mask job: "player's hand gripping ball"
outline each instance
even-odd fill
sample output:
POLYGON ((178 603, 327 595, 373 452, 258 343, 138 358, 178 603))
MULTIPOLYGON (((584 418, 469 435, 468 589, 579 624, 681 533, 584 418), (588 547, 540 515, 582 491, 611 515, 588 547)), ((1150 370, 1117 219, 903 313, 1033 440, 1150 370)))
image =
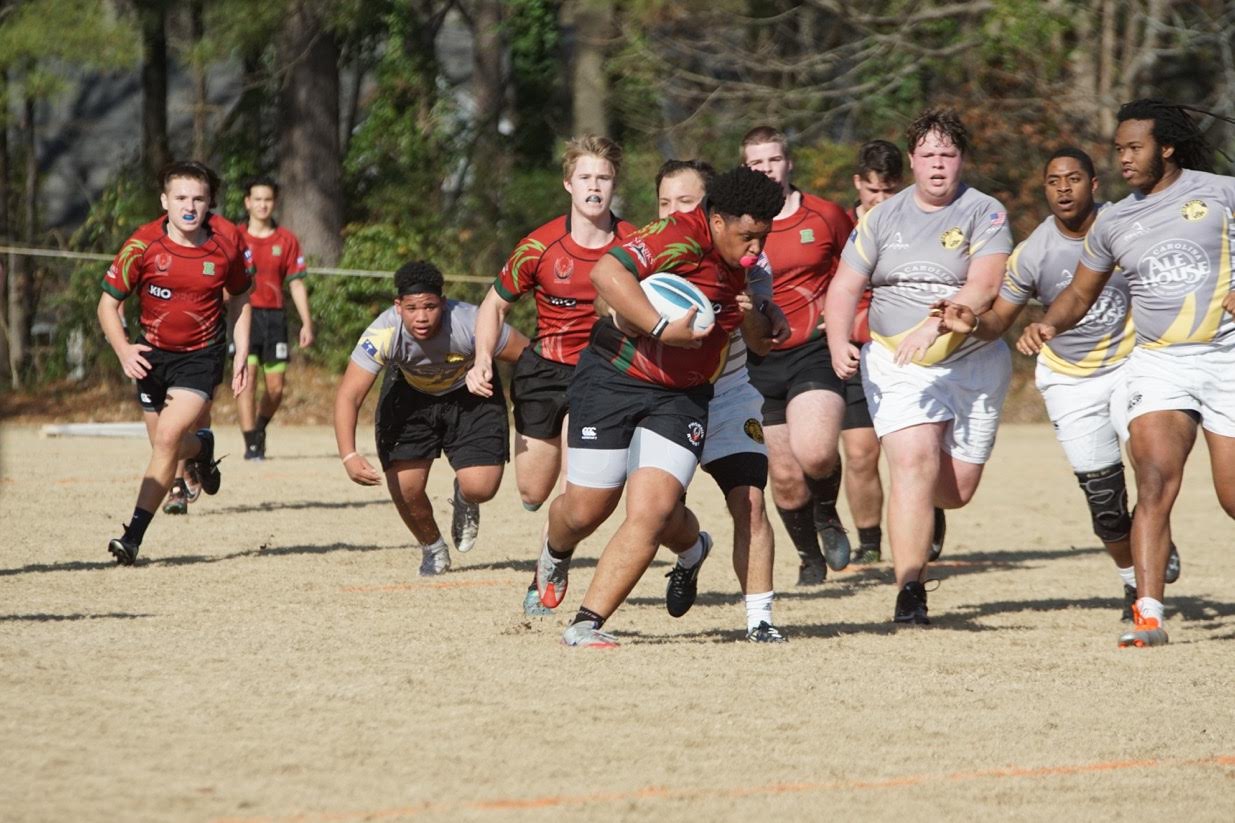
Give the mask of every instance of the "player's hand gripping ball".
POLYGON ((680 318, 693 308, 697 311, 692 324, 695 331, 706 331, 715 323, 715 313, 711 302, 698 287, 678 275, 666 273, 655 273, 641 281, 640 285, 654 308, 671 322, 680 318))

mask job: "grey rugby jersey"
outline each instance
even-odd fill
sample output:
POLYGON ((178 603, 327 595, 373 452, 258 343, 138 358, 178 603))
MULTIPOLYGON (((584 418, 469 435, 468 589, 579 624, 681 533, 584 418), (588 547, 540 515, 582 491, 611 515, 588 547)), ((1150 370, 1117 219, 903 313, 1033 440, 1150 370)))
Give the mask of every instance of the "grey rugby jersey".
POLYGON ((1147 196, 1137 191, 1099 214, 1086 239, 1081 262, 1099 273, 1122 267, 1129 284, 1137 344, 1152 348, 1170 348, 1177 352, 1235 341, 1235 321, 1222 310, 1222 301, 1231 290, 1231 210, 1235 203, 1235 178, 1186 169, 1167 189, 1147 196))
MULTIPOLYGON (((905 336, 923 323, 933 302, 953 296, 966 282, 970 260, 993 254, 1009 254, 1013 245, 1005 207, 996 199, 963 184, 952 203, 932 213, 921 208, 914 199, 915 186, 911 186, 867 212, 852 233, 841 257, 846 263, 869 278, 873 296, 869 314, 872 340, 894 351, 905 336)), ((917 363, 924 365, 938 364, 962 356, 986 344, 973 337, 948 333, 941 336, 917 363)))
MULTIPOLYGON (((467 371, 474 365, 475 341, 474 335, 477 307, 468 303, 446 300, 440 327, 436 335, 425 341, 418 341, 404 328, 397 308, 393 306, 381 313, 365 331, 351 354, 350 360, 373 375, 390 365, 395 365, 412 388, 430 395, 442 395, 464 386, 467 371)), ((500 352, 508 342, 511 328, 503 323, 495 351, 500 352)))
MULTIPOLYGON (((1122 271, 1117 268, 1085 317, 1073 328, 1056 336, 1041 352, 1040 359, 1051 370, 1071 376, 1090 376, 1110 371, 1123 362, 1130 353, 1135 342, 1129 310, 1130 290, 1122 271)), ((1072 238, 1061 232, 1054 217, 1050 215, 1012 252, 1000 294, 1002 298, 1016 305, 1023 305, 1035 297, 1048 307, 1071 282, 1084 245, 1084 238, 1072 238)), ((1109 207, 1109 203, 1097 206, 1099 213, 1109 207)))

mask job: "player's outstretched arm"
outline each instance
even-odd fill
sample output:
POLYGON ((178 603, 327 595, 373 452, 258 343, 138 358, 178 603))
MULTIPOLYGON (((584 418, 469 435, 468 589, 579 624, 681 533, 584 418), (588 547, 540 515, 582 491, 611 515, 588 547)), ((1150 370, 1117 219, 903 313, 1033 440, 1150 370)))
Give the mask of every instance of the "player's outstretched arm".
POLYGON ((1018 350, 1027 355, 1037 354, 1048 341, 1058 334, 1074 327, 1085 315, 1096 300, 1109 279, 1111 271, 1098 272, 1079 262, 1073 280, 1055 299, 1041 322, 1027 325, 1017 343, 1018 350))
POLYGON ((824 328, 832 360, 833 369, 837 376, 846 379, 854 375, 859 367, 859 351, 850 341, 859 302, 868 282, 866 277, 842 259, 826 293, 824 312, 824 328))
POLYGON ((381 476, 364 457, 357 453, 355 435, 359 410, 377 375, 367 371, 353 362, 349 362, 336 394, 334 414, 334 425, 338 454, 350 479, 360 485, 372 486, 381 483, 381 476))
POLYGON ((491 397, 493 393, 492 377, 493 373, 493 360, 502 324, 511 305, 491 286, 477 310, 474 333, 475 339, 475 358, 473 367, 466 374, 466 384, 470 392, 480 397, 491 397))
POLYGON ((97 309, 97 314, 101 328, 109 344, 117 355, 125 375, 133 380, 145 377, 150 368, 149 362, 143 357, 143 353, 151 350, 151 346, 128 342, 120 316, 121 302, 106 292, 102 292, 97 309))
POLYGON ((528 338, 515 328, 511 327, 506 343, 503 347, 496 355, 496 359, 512 364, 516 363, 530 342, 528 338))
POLYGON ((239 396, 245 389, 247 384, 247 362, 250 346, 251 320, 252 311, 249 299, 249 291, 238 295, 229 295, 227 301, 228 318, 231 328, 231 334, 234 344, 233 372, 232 387, 235 396, 239 396))
POLYGON ((991 307, 997 298, 1004 276, 1009 255, 1005 253, 985 255, 970 261, 965 284, 946 302, 967 307, 976 315, 981 315, 991 307))
POLYGON ((310 310, 310 306, 307 288, 302 278, 297 278, 289 283, 289 290, 301 322, 301 327, 298 338, 298 344, 301 349, 309 348, 315 340, 315 335, 310 310))

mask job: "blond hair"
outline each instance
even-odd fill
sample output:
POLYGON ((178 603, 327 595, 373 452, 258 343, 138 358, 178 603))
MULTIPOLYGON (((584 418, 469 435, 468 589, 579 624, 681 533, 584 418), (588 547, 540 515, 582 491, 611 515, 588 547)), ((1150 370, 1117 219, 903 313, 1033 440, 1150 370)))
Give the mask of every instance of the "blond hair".
POLYGON ((572 138, 566 142, 562 160, 563 180, 569 180, 573 174, 578 161, 581 157, 590 155, 609 162, 612 167, 615 178, 619 176, 623 157, 622 150, 616 143, 605 137, 592 134, 572 138))
POLYGON ((775 144, 779 145, 785 158, 790 158, 790 149, 787 137, 783 132, 771 126, 761 125, 749 130, 742 139, 740 146, 740 161, 746 163, 746 148, 753 145, 770 144, 775 144))

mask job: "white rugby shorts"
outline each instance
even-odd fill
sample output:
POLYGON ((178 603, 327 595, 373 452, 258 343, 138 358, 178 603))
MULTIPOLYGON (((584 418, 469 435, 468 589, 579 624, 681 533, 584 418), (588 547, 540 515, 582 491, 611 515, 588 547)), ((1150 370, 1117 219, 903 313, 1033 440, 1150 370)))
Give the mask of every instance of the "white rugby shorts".
POLYGON ((1075 376, 1062 374, 1049 368, 1043 359, 1038 359, 1035 375, 1036 385, 1043 398, 1058 439, 1074 472, 1089 472, 1122 463, 1121 444, 1128 440, 1127 409, 1126 360, 1111 371, 1091 376, 1075 376))
POLYGON ((1128 422, 1150 412, 1175 410, 1196 412, 1200 415, 1202 428, 1220 436, 1235 437, 1235 342, 1202 347, 1189 345, 1183 351, 1173 352, 1171 348, 1149 349, 1138 346, 1133 350, 1126 367, 1128 422))
POLYGON ((705 466, 719 459, 735 454, 754 453, 766 456, 767 451, 762 434, 762 411, 763 397, 748 381, 733 385, 713 397, 708 406, 708 423, 701 461, 705 466))
POLYGON ((951 362, 925 366, 911 363, 901 366, 895 365, 893 353, 877 342, 863 345, 861 356, 863 386, 877 436, 881 438, 895 431, 926 423, 951 422, 945 433, 943 447, 948 454, 964 462, 983 464, 988 460, 994 445, 1001 410, 1009 385, 1011 370, 1009 350, 1002 341, 995 341, 951 362))

